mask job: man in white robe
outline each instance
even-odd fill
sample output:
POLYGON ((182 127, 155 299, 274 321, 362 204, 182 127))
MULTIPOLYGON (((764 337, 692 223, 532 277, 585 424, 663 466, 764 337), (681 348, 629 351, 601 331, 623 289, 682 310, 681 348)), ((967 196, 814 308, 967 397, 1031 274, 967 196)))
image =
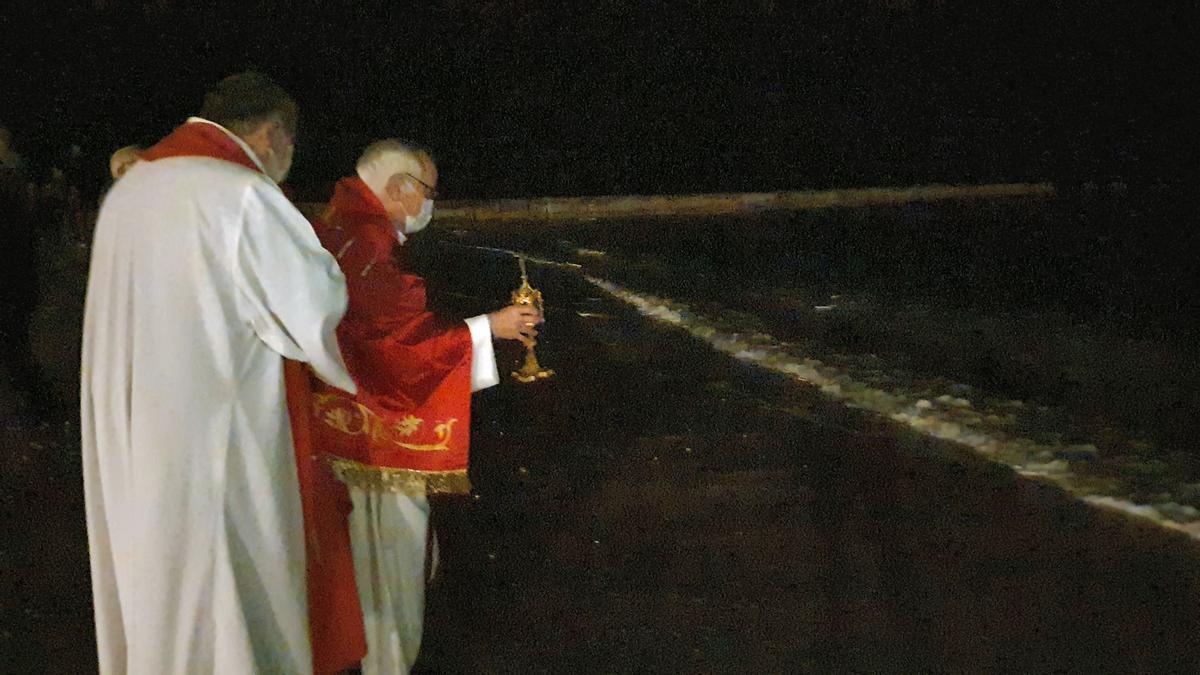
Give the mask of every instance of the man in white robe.
POLYGON ((307 362, 324 381, 348 391, 356 390, 339 353, 334 331, 346 308, 345 282, 333 257, 322 248, 310 225, 277 188, 291 164, 297 109, 285 92, 263 75, 245 73, 224 79, 206 97, 203 111, 153 148, 112 188, 98 217, 87 293, 81 371, 82 452, 100 672, 164 675, 175 673, 307 673, 311 671, 301 511, 283 379, 283 358, 307 362))

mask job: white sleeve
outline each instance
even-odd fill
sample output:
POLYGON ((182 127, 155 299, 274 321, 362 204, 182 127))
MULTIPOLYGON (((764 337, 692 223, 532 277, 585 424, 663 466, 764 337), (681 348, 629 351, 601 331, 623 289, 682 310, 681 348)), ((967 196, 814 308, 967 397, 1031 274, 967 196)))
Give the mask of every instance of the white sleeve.
POLYGON ((352 393, 357 389, 345 365, 334 333, 347 307, 347 293, 344 278, 334 258, 322 247, 311 226, 275 186, 264 180, 248 189, 243 206, 243 216, 233 266, 241 311, 259 338, 269 347, 284 357, 308 363, 320 378, 331 385, 352 393))
POLYGON ((499 383, 499 375, 494 353, 490 323, 486 314, 465 319, 471 334, 472 344, 471 386, 472 392, 493 386, 499 383))

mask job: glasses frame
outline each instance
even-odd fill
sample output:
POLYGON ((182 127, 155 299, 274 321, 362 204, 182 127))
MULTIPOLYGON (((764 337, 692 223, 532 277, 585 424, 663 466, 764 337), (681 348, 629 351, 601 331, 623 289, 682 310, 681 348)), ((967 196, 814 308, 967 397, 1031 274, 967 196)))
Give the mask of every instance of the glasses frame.
POLYGON ((424 196, 429 199, 436 200, 439 194, 438 190, 414 175, 406 172, 404 175, 411 179, 421 186, 424 190, 424 196))

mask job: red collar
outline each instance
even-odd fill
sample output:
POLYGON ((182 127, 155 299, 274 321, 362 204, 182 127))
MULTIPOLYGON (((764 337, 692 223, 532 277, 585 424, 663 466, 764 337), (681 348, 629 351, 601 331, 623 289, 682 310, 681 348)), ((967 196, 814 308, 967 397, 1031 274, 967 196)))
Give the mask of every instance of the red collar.
POLYGON ((357 176, 353 176, 340 179, 336 185, 334 194, 330 202, 330 207, 342 214, 357 219, 367 218, 380 219, 391 228, 387 213, 382 203, 362 179, 357 176))
POLYGON ((361 234, 368 232, 372 239, 379 239, 381 246, 385 241, 391 245, 397 242, 396 231, 382 203, 367 185, 356 175, 339 180, 328 208, 322 220, 332 225, 355 228, 361 234))
POLYGON ((263 173, 255 162, 239 144, 222 128, 212 123, 189 120, 144 153, 140 158, 144 161, 153 161, 173 157, 209 157, 234 163, 259 173, 263 173))

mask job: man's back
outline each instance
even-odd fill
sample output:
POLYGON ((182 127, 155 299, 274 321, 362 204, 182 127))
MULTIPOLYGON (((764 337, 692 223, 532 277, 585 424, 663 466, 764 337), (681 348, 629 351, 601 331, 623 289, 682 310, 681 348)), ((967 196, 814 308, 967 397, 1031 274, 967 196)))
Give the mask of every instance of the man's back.
MULTIPOLYGON (((220 368, 222 378, 232 373, 233 347, 253 338, 249 325, 237 319, 239 309, 234 295, 232 253, 242 222, 241 211, 246 193, 262 178, 245 169, 218 160, 185 158, 164 161, 132 171, 109 195, 97 220, 88 303, 88 316, 102 314, 109 330, 126 330, 142 354, 165 355, 187 353, 204 358, 220 368), (227 320, 218 331, 203 330, 212 312, 227 320), (165 311, 177 314, 176 321, 153 321, 165 311), (199 356, 187 345, 205 345, 199 356)), ((184 397, 197 388, 195 380, 182 383, 179 394, 184 397)), ((171 377, 170 373, 146 373, 142 376, 171 377)), ((106 359, 96 365, 116 362, 106 359)))
POLYGON ((250 662, 261 672, 306 672, 309 667, 300 507, 284 398, 281 356, 309 362, 323 376, 353 389, 332 336, 345 307, 345 285, 332 257, 321 248, 307 223, 266 177, 226 160, 187 156, 143 162, 130 171, 108 195, 97 223, 85 314, 81 402, 89 526, 102 670, 122 672, 242 672, 250 662))

